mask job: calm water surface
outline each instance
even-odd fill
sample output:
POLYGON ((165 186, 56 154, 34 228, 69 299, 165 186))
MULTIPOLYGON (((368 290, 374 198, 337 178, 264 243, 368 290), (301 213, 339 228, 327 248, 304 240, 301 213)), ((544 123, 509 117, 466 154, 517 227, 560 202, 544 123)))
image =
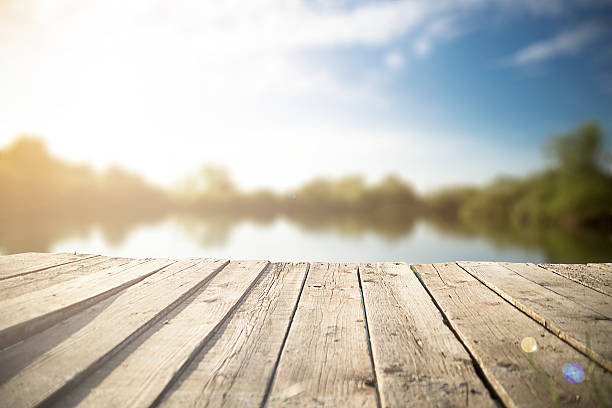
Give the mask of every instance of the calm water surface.
POLYGON ((421 263, 463 260, 478 260, 575 263, 612 261, 612 241, 609 236, 593 234, 571 235, 557 230, 517 230, 458 227, 423 219, 389 220, 372 221, 354 217, 338 218, 272 216, 255 218, 171 214, 167 215, 99 219, 77 219, 73 216, 16 219, 4 220, 0 234, 0 252, 4 254, 24 252, 68 252, 89 253, 128 257, 214 257, 232 259, 265 259, 273 261, 402 261, 410 263, 421 263))
POLYGON ((59 239, 51 244, 49 251, 56 252, 100 253, 106 255, 132 257, 218 257, 232 259, 265 259, 275 261, 400 261, 412 263, 421 263, 457 260, 499 260, 540 262, 546 259, 538 250, 529 250, 515 246, 498 247, 482 238, 455 237, 436 230, 423 221, 418 222, 407 233, 391 238, 370 230, 359 234, 345 234, 333 229, 315 231, 302 228, 282 217, 264 224, 248 220, 241 221, 226 228, 216 228, 205 223, 198 223, 178 217, 169 217, 160 221, 131 228, 116 242, 108 237, 100 226, 93 225, 85 230, 59 239))

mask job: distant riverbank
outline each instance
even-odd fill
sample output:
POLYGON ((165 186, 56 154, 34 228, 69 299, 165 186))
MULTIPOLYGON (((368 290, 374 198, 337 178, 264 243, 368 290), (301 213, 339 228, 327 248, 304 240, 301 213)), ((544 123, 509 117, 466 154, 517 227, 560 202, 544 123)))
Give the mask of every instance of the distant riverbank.
POLYGON ((101 225, 116 240, 136 225, 154 222, 173 214, 188 215, 224 230, 245 219, 268 224, 282 215, 303 230, 333 230, 348 236, 371 231, 392 241, 409 233, 417 221, 422 220, 441 232, 459 237, 481 237, 501 245, 508 244, 545 250, 549 261, 572 262, 579 260, 600 261, 611 246, 612 222, 612 177, 609 172, 610 156, 604 149, 604 137, 597 124, 585 124, 575 130, 551 139, 543 149, 552 166, 538 173, 521 178, 499 177, 484 187, 465 186, 448 188, 420 196, 400 177, 391 175, 375 184, 366 184, 361 176, 349 176, 338 179, 315 179, 289 192, 283 193, 271 190, 242 192, 223 168, 206 166, 171 190, 164 190, 151 185, 138 176, 116 167, 100 174, 86 166, 67 163, 51 155, 40 138, 22 137, 0 152, 0 186, 3 190, 0 245, 4 251, 21 252, 30 248, 39 250, 57 237, 94 225, 101 225))

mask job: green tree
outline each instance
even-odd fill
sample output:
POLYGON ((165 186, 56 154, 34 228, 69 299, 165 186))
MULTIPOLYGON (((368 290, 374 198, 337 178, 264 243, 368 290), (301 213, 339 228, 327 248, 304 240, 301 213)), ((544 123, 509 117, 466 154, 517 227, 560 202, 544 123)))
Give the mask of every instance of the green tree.
POLYGON ((555 137, 548 142, 544 147, 545 155, 552 158, 557 168, 563 170, 571 172, 590 173, 601 173, 609 157, 604 153, 604 138, 601 129, 597 123, 585 123, 573 131, 555 137))

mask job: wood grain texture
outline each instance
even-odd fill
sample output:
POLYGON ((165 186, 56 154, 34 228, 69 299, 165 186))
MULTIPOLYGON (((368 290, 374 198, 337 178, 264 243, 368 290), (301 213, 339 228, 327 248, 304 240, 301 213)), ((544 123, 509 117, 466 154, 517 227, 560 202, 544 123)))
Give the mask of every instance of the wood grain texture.
MULTIPOLYGON (((80 328, 62 341, 38 356, 14 376, 0 386, 0 401, 10 407, 31 407, 56 398, 96 369, 113 355, 175 307, 191 295, 227 264, 225 260, 185 260, 171 265, 128 288, 116 296, 106 308, 91 316, 90 320, 80 328)), ((8 353, 27 355, 33 345, 27 340, 5 351, 8 353)), ((0 367, 2 364, 2 353, 0 353, 0 367)), ((32 339, 36 343, 36 335, 32 339)), ((81 313, 87 313, 87 309, 81 313)))
POLYGON ((612 297, 612 274, 603 269, 599 268, 593 264, 586 265, 578 264, 540 264, 540 266, 557 274, 565 277, 576 282, 612 297))
POLYGON ((373 407, 377 406, 374 378, 369 352, 356 264, 341 264, 313 263, 310 268, 307 278, 280 360, 273 386, 267 404, 272 407, 320 406, 373 407))
POLYGON ((73 398, 58 401, 58 406, 76 405, 80 407, 113 406, 150 407, 171 384, 211 337, 213 332, 225 321, 241 301, 269 264, 267 261, 232 261, 186 304, 177 309, 175 314, 158 323, 142 336, 144 340, 129 346, 77 388, 72 397, 87 394, 78 402, 73 398))
POLYGON ((270 270, 252 291, 234 315, 214 336, 190 365, 181 378, 166 395, 160 406, 165 408, 174 407, 260 407, 273 372, 305 279, 308 267, 308 263, 275 263, 270 270))
POLYGON ((35 334, 10 347, 0 350, 0 384, 4 383, 19 373, 38 358, 63 342, 69 338, 91 322, 99 314, 108 308, 123 293, 119 292, 54 325, 43 331, 35 334))
POLYGON ((371 345, 382 407, 424 407, 471 406, 476 407, 495 406, 494 402, 475 370, 470 356, 461 343, 444 323, 442 315, 408 265, 401 263, 383 263, 379 264, 363 264, 359 266, 371 345))
POLYGON ((90 254, 80 254, 58 253, 51 254, 43 253, 24 253, 4 256, 0 256, 0 280, 11 278, 11 277, 24 275, 57 266, 79 261, 97 256, 90 254))
POLYGON ((125 288, 141 280, 174 262, 169 260, 157 259, 153 260, 134 260, 126 264, 114 268, 110 268, 63 283, 51 286, 36 292, 24 294, 20 296, 0 302, 0 348, 4 348, 48 327, 125 288))
POLYGON ((488 406, 492 405, 545 407, 554 405, 588 407, 612 402, 612 375, 604 369, 610 361, 612 264, 564 265, 513 263, 478 263, 414 265, 419 278, 402 263, 362 264, 358 270, 356 264, 239 262, 195 258, 182 261, 116 258, 66 254, 21 254, 0 257, 0 407, 69 406, 257 407, 350 406, 369 407, 488 406), (585 381, 570 385, 563 377, 563 366, 576 361, 585 369, 585 381), (520 346, 525 336, 536 339, 538 347, 535 353, 525 353, 520 346))
POLYGON ((512 304, 567 342, 590 357, 609 371, 612 371, 612 320, 601 314, 588 309, 582 305, 528 279, 500 264, 488 262, 458 262, 460 266, 512 304))
POLYGON ((612 263, 588 263, 587 266, 589 266, 601 269, 608 272, 612 272, 612 263))
POLYGON ((581 305, 586 309, 604 316, 608 318, 612 318, 612 297, 606 295, 538 266, 530 263, 509 263, 503 262, 498 264, 500 264, 521 276, 531 281, 581 305))
POLYGON ((17 276, 8 279, 0 280, 0 295, 2 301, 41 290, 54 285, 94 273, 95 273, 107 268, 116 267, 129 263, 132 259, 124 258, 113 258, 102 256, 97 256, 74 262, 49 268, 29 274, 17 276))
POLYGON ((494 390, 506 407, 552 407, 556 398, 560 406, 594 407, 599 405, 600 400, 595 391, 594 384, 602 391, 604 401, 610 401, 611 374, 594 364, 595 383, 589 377, 579 384, 571 384, 565 381, 562 374, 563 366, 570 362, 577 362, 588 371, 589 359, 513 306, 454 263, 432 265, 412 265, 455 331, 471 354, 494 390), (525 353, 521 348, 521 340, 526 337, 536 338, 538 349, 533 353, 525 353))

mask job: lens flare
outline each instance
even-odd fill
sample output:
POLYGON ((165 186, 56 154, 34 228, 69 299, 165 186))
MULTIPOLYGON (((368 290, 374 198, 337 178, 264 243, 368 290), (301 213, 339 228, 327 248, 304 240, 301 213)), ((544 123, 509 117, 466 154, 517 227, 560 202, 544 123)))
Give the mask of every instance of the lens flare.
POLYGON ((523 351, 527 353, 531 353, 537 351, 537 343, 534 337, 526 337, 522 339, 521 343, 521 347, 523 351))
POLYGON ((564 365, 563 370, 563 375, 566 381, 573 384, 582 382, 584 379, 584 370, 580 364, 576 362, 571 362, 564 365))

